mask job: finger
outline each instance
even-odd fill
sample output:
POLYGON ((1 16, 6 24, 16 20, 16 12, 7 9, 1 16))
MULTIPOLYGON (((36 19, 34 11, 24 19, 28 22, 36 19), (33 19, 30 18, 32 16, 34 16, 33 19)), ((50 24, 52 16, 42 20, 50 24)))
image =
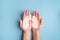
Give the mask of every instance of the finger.
POLYGON ((39 29, 41 29, 43 24, 43 19, 40 19, 39 29))
POLYGON ((41 19, 40 18, 39 25, 42 25, 43 24, 43 20, 41 19))
POLYGON ((36 16, 39 21, 39 13, 40 12, 36 11, 36 16))
POLYGON ((38 11, 36 11, 36 13, 38 21, 40 21, 41 17, 42 16, 40 16, 38 11))
POLYGON ((35 11, 35 16, 38 17, 37 15, 37 11, 35 11))
POLYGON ((36 16, 35 10, 33 16, 36 16))
POLYGON ((24 20, 25 14, 25 13, 24 11, 23 18, 24 20))
POLYGON ((26 10, 23 15, 23 20, 27 15, 27 10, 26 10))
POLYGON ((29 12, 30 14, 29 10, 26 10, 26 14, 28 15, 25 16, 29 16, 29 12))
POLYGON ((26 10, 25 13, 25 17, 30 15, 30 14, 29 10, 26 10))
POLYGON ((37 11, 34 11, 34 15, 38 20, 38 15, 37 11))
POLYGON ((38 19, 41 19, 40 12, 39 15, 38 19))
POLYGON ((38 19, 38 13, 39 12, 35 11, 36 16, 38 19))
POLYGON ((43 19, 41 19, 41 25, 43 25, 43 19))
POLYGON ((29 10, 27 10, 27 15, 31 20, 31 15, 29 10))
POLYGON ((23 23, 21 19, 20 20, 20 27, 22 28, 23 23))

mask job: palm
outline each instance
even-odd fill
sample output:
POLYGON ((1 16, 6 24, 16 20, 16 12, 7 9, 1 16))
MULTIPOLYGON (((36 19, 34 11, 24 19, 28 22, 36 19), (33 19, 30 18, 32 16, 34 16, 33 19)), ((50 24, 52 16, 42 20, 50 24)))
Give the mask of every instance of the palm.
POLYGON ((30 16, 29 11, 26 10, 24 13, 23 18, 23 20, 20 20, 20 27, 25 31, 26 30, 30 30, 31 29, 30 26, 30 22, 29 24, 30 20, 30 16))
POLYGON ((42 19, 40 17, 39 12, 35 11, 33 16, 32 19, 33 19, 32 22, 32 28, 39 29, 41 27, 42 23, 42 19))

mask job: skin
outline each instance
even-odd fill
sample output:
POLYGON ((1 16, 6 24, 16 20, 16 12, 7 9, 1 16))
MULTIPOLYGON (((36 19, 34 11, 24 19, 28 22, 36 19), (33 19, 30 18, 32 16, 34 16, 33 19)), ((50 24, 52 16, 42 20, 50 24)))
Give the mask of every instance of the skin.
MULTIPOLYGON (((34 12, 34 15, 32 15, 35 16, 38 22, 38 25, 37 28, 36 27, 34 28, 34 25, 32 25, 34 21, 36 23, 36 21, 29 19, 31 16, 30 16, 30 12, 27 10, 24 12, 23 19, 22 20, 20 20, 20 27, 23 29, 24 32, 23 32, 23 40, 30 40, 30 32, 32 28, 32 36, 33 36, 33 40, 40 40, 40 31, 39 30, 42 24, 42 19, 40 18, 39 12, 36 11, 34 12), (29 23, 29 25, 27 29, 24 29, 23 25, 24 25, 23 22, 24 22, 24 19, 26 16, 29 16, 28 19, 26 19, 27 20, 29 19, 28 23, 29 23)), ((25 26, 25 27, 27 27, 25 26)), ((32 17, 33 18, 33 17, 32 17)), ((36 25, 36 24, 35 24, 36 25)))
MULTIPOLYGON (((33 16, 35 16, 37 18, 38 22, 38 28, 32 28, 32 32, 33 40, 41 40, 40 34, 40 30, 39 30, 41 27, 42 23, 42 19, 40 17, 39 12, 35 11, 33 16)), ((33 22, 32 21, 32 23, 33 23, 33 22)), ((33 27, 33 26, 32 25, 32 27, 33 27)))
POLYGON ((30 32, 31 28, 30 24, 30 14, 28 13, 31 13, 27 10, 26 10, 23 15, 23 19, 21 20, 20 21, 20 26, 22 30, 23 28, 23 40, 30 40, 30 32), (28 20, 29 18, 29 21, 27 21, 29 25, 27 25, 24 27, 22 26, 26 24, 27 23, 23 24, 24 20, 24 19, 27 15, 29 17, 25 20, 28 20), (27 26, 29 27, 25 29, 26 26, 27 26))

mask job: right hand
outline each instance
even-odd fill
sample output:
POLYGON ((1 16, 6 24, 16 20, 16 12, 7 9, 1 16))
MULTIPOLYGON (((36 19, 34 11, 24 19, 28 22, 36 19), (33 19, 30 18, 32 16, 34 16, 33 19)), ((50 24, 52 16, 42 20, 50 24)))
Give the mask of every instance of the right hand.
POLYGON ((27 31, 25 30, 30 31, 31 29, 31 24, 30 26, 31 22, 30 21, 31 17, 30 13, 27 9, 24 13, 23 18, 23 20, 20 20, 20 27, 24 30, 22 31, 27 31))

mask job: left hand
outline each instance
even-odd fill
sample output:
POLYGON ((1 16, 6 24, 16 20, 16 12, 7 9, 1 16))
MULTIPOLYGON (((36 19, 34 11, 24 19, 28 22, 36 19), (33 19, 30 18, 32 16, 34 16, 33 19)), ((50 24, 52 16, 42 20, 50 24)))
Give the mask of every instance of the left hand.
POLYGON ((32 17, 32 28, 35 29, 40 29, 43 22, 42 18, 40 16, 38 11, 35 11, 33 16, 32 17))

